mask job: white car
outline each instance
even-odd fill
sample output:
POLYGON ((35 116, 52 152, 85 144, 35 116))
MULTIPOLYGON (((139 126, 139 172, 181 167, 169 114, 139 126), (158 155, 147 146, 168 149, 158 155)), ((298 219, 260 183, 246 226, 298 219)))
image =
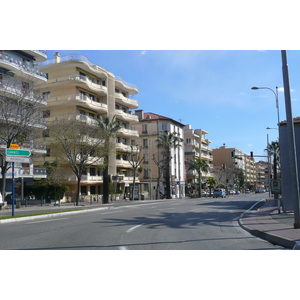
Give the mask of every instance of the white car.
POLYGON ((0 195, 0 211, 4 205, 4 203, 3 198, 1 192, 0 195))
POLYGON ((226 198, 226 193, 225 189, 217 188, 215 188, 213 194, 213 198, 217 198, 219 197, 226 198))

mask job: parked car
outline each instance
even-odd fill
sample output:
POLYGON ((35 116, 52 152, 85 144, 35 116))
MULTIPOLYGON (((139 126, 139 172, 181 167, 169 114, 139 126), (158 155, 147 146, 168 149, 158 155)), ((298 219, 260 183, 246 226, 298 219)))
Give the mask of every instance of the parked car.
POLYGON ((0 211, 4 205, 4 203, 3 198, 1 192, 0 195, 0 211))
POLYGON ((215 188, 213 194, 213 198, 221 197, 224 198, 226 197, 226 193, 225 189, 217 188, 215 188))

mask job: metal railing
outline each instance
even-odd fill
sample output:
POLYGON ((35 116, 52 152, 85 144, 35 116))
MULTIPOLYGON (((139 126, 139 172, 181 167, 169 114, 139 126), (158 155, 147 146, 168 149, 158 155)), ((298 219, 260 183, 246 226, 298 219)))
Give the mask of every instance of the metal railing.
MULTIPOLYGON (((101 67, 90 62, 87 57, 79 54, 71 54, 69 55, 60 57, 60 63, 63 62, 75 60, 73 61, 82 61, 88 64, 89 66, 97 71, 106 72, 104 73, 108 72, 107 69, 101 67)), ((115 76, 115 80, 122 82, 125 85, 132 88, 138 89, 138 86, 135 84, 130 83, 125 81, 122 77, 118 76, 115 76)), ((46 66, 51 65, 56 63, 56 62, 55 58, 53 58, 40 63, 40 66, 46 66)))

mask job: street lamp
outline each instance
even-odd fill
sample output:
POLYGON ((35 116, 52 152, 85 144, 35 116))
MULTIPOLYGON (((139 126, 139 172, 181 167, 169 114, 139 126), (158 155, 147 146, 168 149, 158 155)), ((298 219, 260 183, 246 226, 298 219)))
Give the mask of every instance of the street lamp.
POLYGON ((267 89, 273 92, 275 96, 276 104, 277 114, 278 122, 277 126, 278 124, 278 130, 279 128, 280 119, 279 116, 279 112, 278 97, 278 88, 276 85, 276 93, 273 89, 266 87, 253 87, 250 89, 254 90, 263 89, 267 89))
MULTIPOLYGON (((273 92, 273 93, 275 97, 277 113, 277 116, 278 120, 277 124, 278 134, 279 132, 280 121, 279 114, 278 96, 278 88, 276 85, 276 91, 273 90, 273 89, 266 87, 253 87, 250 89, 254 90, 263 89, 267 89, 273 92)), ((278 214, 280 214, 280 202, 279 195, 276 193, 274 193, 274 199, 277 199, 278 205, 278 214)), ((277 180, 277 172, 274 172, 274 181, 275 180, 277 180)), ((265 129, 274 129, 268 127, 265 129)), ((276 166, 274 166, 274 171, 275 171, 276 166)), ((279 137, 278 138, 279 140, 279 137)))

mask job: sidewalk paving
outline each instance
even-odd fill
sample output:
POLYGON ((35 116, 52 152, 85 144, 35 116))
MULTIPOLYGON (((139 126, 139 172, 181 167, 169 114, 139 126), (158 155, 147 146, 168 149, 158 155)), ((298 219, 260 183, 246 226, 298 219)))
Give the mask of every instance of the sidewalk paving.
POLYGON ((277 204, 277 200, 268 200, 259 210, 246 212, 239 220, 239 223, 241 227, 251 233, 251 234, 266 240, 272 243, 280 245, 286 248, 292 249, 296 243, 300 241, 300 229, 294 229, 294 213, 282 213, 278 214, 277 204))

